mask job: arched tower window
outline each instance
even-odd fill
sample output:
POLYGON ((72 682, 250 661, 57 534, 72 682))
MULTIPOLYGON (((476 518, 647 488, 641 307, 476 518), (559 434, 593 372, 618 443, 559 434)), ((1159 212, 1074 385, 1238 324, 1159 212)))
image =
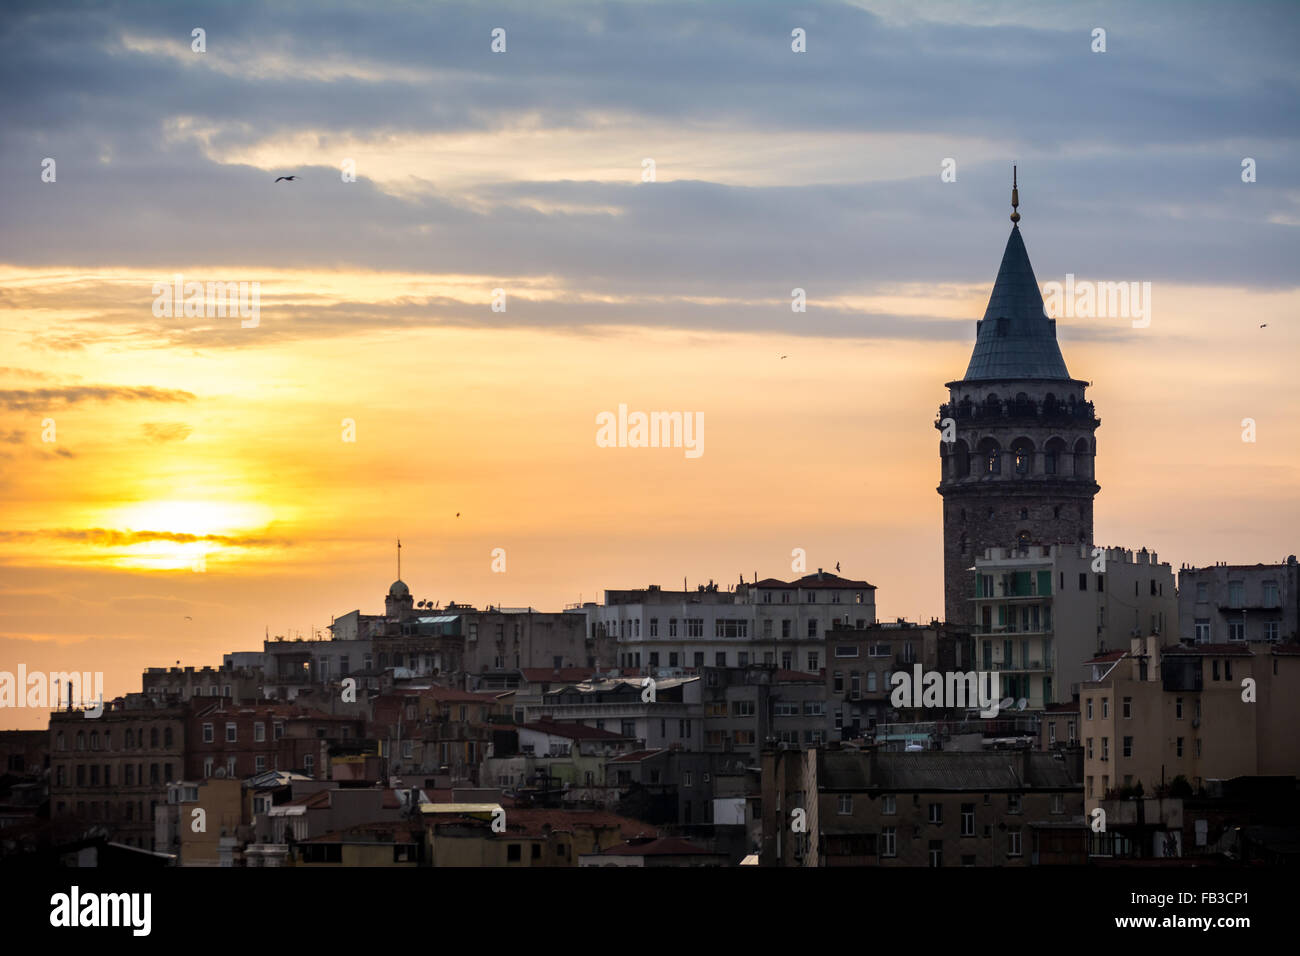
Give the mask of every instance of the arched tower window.
POLYGON ((953 476, 959 478, 969 477, 971 468, 969 447, 965 441, 958 439, 952 447, 953 476))
POLYGON ((1034 449, 1033 443, 1028 438, 1022 437, 1015 440, 1012 445, 1015 473, 1019 475, 1026 475, 1032 473, 1032 468, 1034 449))
POLYGON ((1091 448, 1087 439, 1081 438, 1076 441, 1074 448, 1075 466, 1075 474, 1081 477, 1093 477, 1092 455, 1091 448))
POLYGON ((1000 474, 1000 463, 999 458, 1001 450, 997 440, 987 436, 979 442, 977 458, 980 462, 981 475, 995 475, 1000 474))
POLYGON ((1055 436, 1046 443, 1044 457, 1044 474, 1053 475, 1058 473, 1062 454, 1068 449, 1064 440, 1055 436))

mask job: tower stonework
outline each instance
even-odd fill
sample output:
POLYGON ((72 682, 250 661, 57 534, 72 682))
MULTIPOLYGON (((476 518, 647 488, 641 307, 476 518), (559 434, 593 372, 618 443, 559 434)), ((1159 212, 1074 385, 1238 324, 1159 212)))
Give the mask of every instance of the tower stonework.
POLYGON ((941 482, 937 489, 943 500, 945 614, 949 623, 973 627, 974 563, 990 546, 1022 550, 1053 543, 1093 543, 1093 499, 1100 489, 1095 480, 1095 429, 1101 424, 1085 394, 1088 383, 1070 378, 1057 342, 1055 320, 1048 319, 1018 225, 1019 214, 1013 214, 1013 226, 984 318, 977 323, 977 340, 964 378, 948 383, 949 401, 941 405, 935 425, 940 432, 941 482))

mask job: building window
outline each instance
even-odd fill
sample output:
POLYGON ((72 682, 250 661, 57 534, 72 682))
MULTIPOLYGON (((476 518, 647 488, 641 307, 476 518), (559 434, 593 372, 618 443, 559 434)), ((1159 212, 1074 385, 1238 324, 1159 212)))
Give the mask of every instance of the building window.
POLYGON ((942 825, 942 804, 938 803, 929 803, 929 823, 942 825))
POLYGON ((227 722, 226 727, 225 738, 226 742, 237 742, 237 724, 233 722, 227 722))
POLYGON ((1280 606, 1279 591, 1278 585, 1276 581, 1265 581, 1263 584, 1263 606, 1267 608, 1275 608, 1280 606))
POLYGON ((893 826, 881 827, 880 840, 880 856, 890 858, 896 857, 896 827, 893 826))
POLYGON ((1238 620, 1229 621, 1229 640, 1234 641, 1245 641, 1245 622, 1238 620))
POLYGON ((1184 737, 1176 737, 1176 756, 1181 758, 1183 756, 1184 744, 1184 737))
POLYGON ((648 632, 650 637, 658 637, 658 618, 649 618, 649 627, 648 632))
POLYGON ((1229 606, 1233 608, 1241 608, 1244 603, 1244 582, 1238 581, 1233 582, 1229 582, 1229 606))
POLYGON ((1123 757, 1132 757, 1133 737, 1131 736, 1123 736, 1123 757))
POLYGON ((202 731, 203 743, 214 743, 214 725, 211 723, 204 723, 202 731))
POLYGON ((811 652, 807 654, 807 665, 808 671, 814 673, 820 671, 819 662, 820 658, 818 652, 811 652))
POLYGON ((963 803, 961 806, 961 829, 960 833, 962 837, 973 837, 975 834, 975 803, 963 803))
POLYGON ((1109 760, 1109 737, 1101 737, 1101 760, 1109 760))
POLYGON ((1008 813, 1017 814, 1022 812, 1022 799, 1020 794, 1016 793, 1008 794, 1008 813))
POLYGON ((1008 831, 1008 857, 1020 857, 1022 854, 1022 831, 1019 829, 1013 829, 1008 831))
POLYGON ((1093 720, 1093 698, 1086 698, 1086 720, 1093 720))
POLYGON ((1080 591, 1087 591, 1087 572, 1080 572, 1078 582, 1080 591))
POLYGON ((266 738, 265 722, 258 722, 254 724, 254 742, 264 742, 266 738))
POLYGON ((1108 696, 1101 698, 1102 712, 1102 718, 1106 720, 1109 716, 1108 696))
POLYGON ((931 840, 929 843, 928 857, 930 867, 942 867, 942 840, 931 840))
POLYGON ((1051 794, 1050 809, 1051 814, 1063 814, 1065 811, 1065 806, 1064 795, 1059 793, 1051 794))
POLYGON ((843 794, 838 797, 838 809, 837 811, 839 815, 851 815, 853 811, 853 800, 852 795, 847 794, 843 794))

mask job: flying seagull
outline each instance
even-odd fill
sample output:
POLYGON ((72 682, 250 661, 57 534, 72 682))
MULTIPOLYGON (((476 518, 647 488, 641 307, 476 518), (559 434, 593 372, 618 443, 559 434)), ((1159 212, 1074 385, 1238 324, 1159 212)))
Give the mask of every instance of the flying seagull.
POLYGON ((1265 328, 1267 327, 1267 323, 1264 323, 1259 326, 1261 328, 1265 328))
POLYGON ((783 360, 788 357, 787 355, 783 355, 779 357, 783 360))
POLYGON ((185 615, 185 620, 193 621, 192 617, 187 615, 186 617, 185 615))
POLYGON ((837 574, 841 570, 839 561, 836 564, 836 570, 837 574))
POLYGON ((277 183, 281 181, 289 181, 291 182, 296 180, 296 175, 289 176, 285 176, 279 177, 274 181, 277 183))

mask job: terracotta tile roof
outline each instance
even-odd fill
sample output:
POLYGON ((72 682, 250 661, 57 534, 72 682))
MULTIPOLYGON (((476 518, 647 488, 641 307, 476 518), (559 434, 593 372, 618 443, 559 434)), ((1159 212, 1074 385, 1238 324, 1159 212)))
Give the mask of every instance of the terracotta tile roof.
POLYGON ((780 588, 813 590, 820 589, 854 589, 858 588, 876 590, 874 586, 865 581, 848 579, 839 576, 833 573, 824 572, 819 576, 818 572, 810 574, 791 582, 788 582, 773 578, 767 578, 753 586, 761 588, 780 588))
POLYGON ((1101 654, 1086 661, 1085 663, 1096 663, 1111 662, 1119 660, 1128 655, 1129 650, 1115 650, 1101 654))
POLYGON ((1300 655, 1300 644, 1278 644, 1272 646, 1271 653, 1275 655, 1289 656, 1300 655))

